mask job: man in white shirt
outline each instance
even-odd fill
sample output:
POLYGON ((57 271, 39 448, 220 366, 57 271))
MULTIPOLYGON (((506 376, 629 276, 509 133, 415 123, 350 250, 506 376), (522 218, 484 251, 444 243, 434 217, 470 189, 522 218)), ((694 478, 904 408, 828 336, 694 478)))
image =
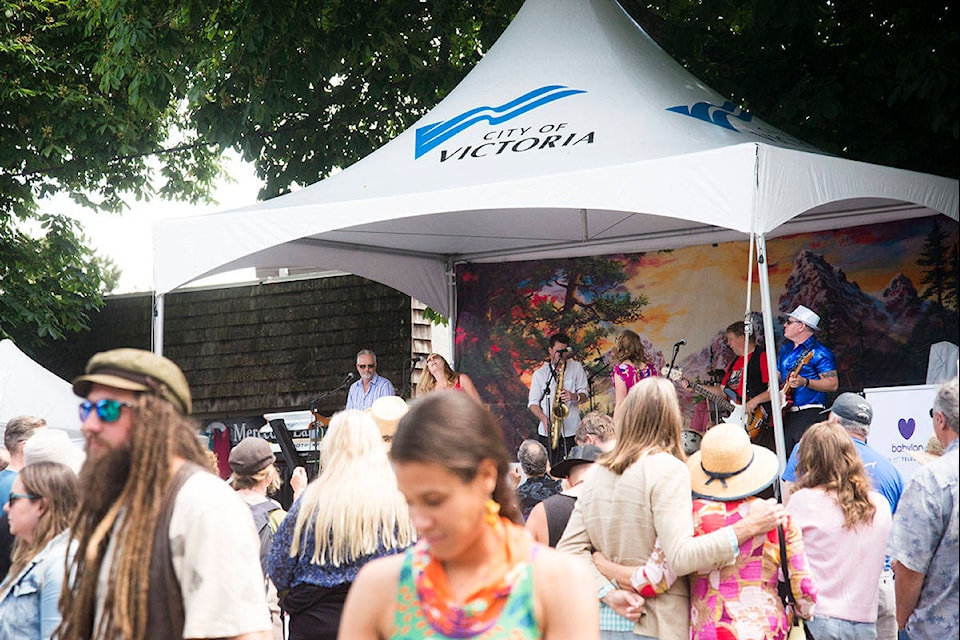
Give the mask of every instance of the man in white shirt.
POLYGON ((569 338, 564 334, 558 333, 550 336, 549 343, 548 360, 533 373, 528 398, 528 408, 538 420, 538 438, 544 445, 550 454, 551 464, 557 464, 565 458, 575 444, 574 437, 580 422, 579 405, 588 400, 588 383, 585 371, 581 363, 568 357, 572 352, 569 338), (551 431, 555 399, 566 407, 566 415, 562 420, 561 431, 557 446, 553 447, 551 431), (562 375, 563 381, 562 390, 557 393, 557 381, 562 375))
POLYGON ((149 640, 222 638, 237 640, 272 640, 271 627, 259 558, 259 538, 246 504, 228 485, 210 471, 207 456, 197 437, 197 424, 189 418, 193 403, 185 376, 173 361, 139 349, 117 349, 93 355, 84 374, 73 381, 74 392, 85 400, 80 405, 81 431, 86 439, 86 458, 81 473, 81 505, 71 527, 71 543, 79 547, 67 573, 75 578, 61 597, 62 624, 55 635, 62 640, 78 640, 87 638, 149 640))

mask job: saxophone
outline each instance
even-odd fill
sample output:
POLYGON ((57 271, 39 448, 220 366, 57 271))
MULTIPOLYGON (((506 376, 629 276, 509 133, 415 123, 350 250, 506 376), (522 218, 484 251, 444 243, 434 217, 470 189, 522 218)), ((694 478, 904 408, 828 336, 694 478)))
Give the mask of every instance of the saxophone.
POLYGON ((559 363, 555 391, 552 399, 551 412, 551 449, 555 450, 558 448, 563 428, 563 423, 569 413, 569 409, 566 404, 562 401, 561 396, 563 389, 564 377, 566 361, 562 358, 559 363))

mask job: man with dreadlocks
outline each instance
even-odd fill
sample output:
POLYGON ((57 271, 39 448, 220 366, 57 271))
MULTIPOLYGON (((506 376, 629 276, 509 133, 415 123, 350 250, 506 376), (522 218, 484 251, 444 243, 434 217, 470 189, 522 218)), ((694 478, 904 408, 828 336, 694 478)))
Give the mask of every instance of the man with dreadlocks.
POLYGON ((259 559, 259 543, 247 506, 225 482, 212 474, 190 417, 192 397, 184 374, 171 360, 138 349, 118 349, 93 355, 84 374, 73 381, 74 392, 86 400, 79 405, 87 457, 81 472, 81 503, 70 536, 78 546, 61 599, 62 621, 56 636, 62 640, 168 640, 176 638, 234 638, 248 640, 271 640, 271 623, 265 599, 259 559))

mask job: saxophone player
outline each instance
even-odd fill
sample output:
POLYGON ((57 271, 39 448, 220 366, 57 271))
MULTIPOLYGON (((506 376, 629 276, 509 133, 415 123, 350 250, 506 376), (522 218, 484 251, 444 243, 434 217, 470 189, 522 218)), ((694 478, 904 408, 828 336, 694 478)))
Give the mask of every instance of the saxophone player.
POLYGON ((565 334, 557 333, 549 338, 548 360, 533 373, 528 400, 528 407, 539 422, 537 435, 550 454, 551 465, 561 461, 574 445, 574 436, 580 421, 579 404, 588 401, 588 384, 585 371, 581 363, 571 358, 570 340, 565 334))

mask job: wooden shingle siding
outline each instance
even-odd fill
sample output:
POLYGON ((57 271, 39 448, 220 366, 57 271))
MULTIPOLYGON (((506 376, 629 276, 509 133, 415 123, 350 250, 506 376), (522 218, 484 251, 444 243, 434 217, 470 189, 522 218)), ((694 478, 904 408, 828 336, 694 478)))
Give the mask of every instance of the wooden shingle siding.
MULTIPOLYGON (((167 294, 165 304, 164 354, 184 369, 194 397, 194 412, 199 420, 256 415, 268 412, 308 409, 311 401, 327 390, 337 387, 349 372, 356 373, 355 354, 362 348, 371 348, 378 354, 379 372, 400 387, 402 373, 411 356, 412 320, 410 297, 384 285, 351 274, 324 278, 280 280, 251 285, 190 289, 167 294)), ((91 354, 116 347, 150 348, 152 296, 143 294, 107 297, 105 308, 90 319, 91 331, 55 344, 34 356, 44 365, 68 380, 80 374, 91 354)), ((326 416, 343 407, 346 391, 328 396, 319 407, 326 416)))

